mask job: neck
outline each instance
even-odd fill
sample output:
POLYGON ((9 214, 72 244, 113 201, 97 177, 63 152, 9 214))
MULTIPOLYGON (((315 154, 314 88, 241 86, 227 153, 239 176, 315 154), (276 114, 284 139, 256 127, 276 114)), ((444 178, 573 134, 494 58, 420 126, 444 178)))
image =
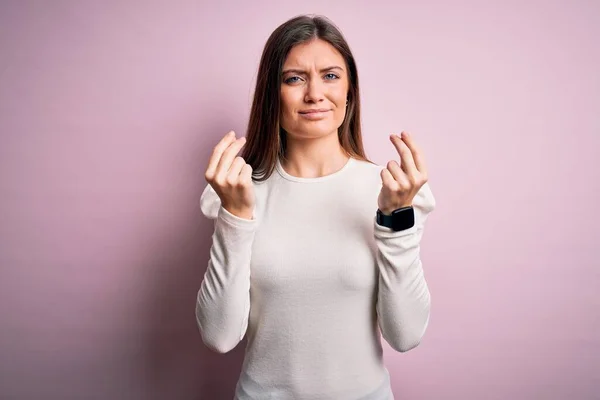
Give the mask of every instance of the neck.
POLYGON ((285 158, 281 160, 281 164, 287 173, 294 176, 305 178, 316 178, 332 174, 341 169, 348 161, 349 157, 341 145, 338 138, 337 131, 328 135, 317 138, 299 139, 287 134, 285 158))

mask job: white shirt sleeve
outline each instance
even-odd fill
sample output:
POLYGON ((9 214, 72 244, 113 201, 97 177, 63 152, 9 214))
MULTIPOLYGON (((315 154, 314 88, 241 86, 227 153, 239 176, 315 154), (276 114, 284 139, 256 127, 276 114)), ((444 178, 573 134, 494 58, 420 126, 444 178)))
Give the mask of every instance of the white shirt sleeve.
POLYGON ((249 220, 237 217, 222 207, 220 199, 212 187, 208 184, 202 194, 200 202, 201 211, 208 218, 214 221, 214 230, 207 269, 198 292, 196 306, 196 319, 204 343, 210 348, 220 353, 225 353, 233 349, 243 338, 247 330, 250 305, 250 272, 251 250, 258 221, 255 219, 249 220))
POLYGON ((375 228, 374 232, 377 249, 377 263, 379 275, 377 310, 379 325, 382 335, 392 348, 397 351, 404 352, 410 350, 419 344, 428 325, 430 312, 430 293, 425 279, 420 256, 420 243, 423 233, 425 222, 428 216, 435 208, 435 199, 427 182, 422 187, 413 200, 413 206, 415 213, 415 225, 411 228, 396 232, 389 228, 381 226, 374 220, 375 228))

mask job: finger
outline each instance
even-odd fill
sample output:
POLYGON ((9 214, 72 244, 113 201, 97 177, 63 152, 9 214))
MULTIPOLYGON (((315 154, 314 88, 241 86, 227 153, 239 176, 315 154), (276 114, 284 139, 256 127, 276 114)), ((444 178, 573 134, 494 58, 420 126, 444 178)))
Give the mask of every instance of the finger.
POLYGON ((392 141, 398 152, 400 156, 402 170, 406 172, 410 176, 416 176, 418 171, 415 165, 413 157, 411 151, 405 142, 399 137, 395 135, 392 135, 392 141))
POLYGON ((241 172, 240 173, 240 181, 248 184, 252 182, 252 173, 253 169, 252 169, 251 165, 250 165, 246 163, 242 168, 241 172))
POLYGON ((391 161, 387 163, 387 168, 399 186, 399 189, 406 189, 410 187, 410 181, 407 175, 400 167, 396 161, 391 161))
POLYGON ((390 172, 387 168, 383 168, 380 175, 381 177, 384 190, 389 190, 394 191, 398 189, 398 184, 390 172))
POLYGON ((219 141, 213 150, 207 168, 205 175, 208 179, 212 179, 215 175, 216 170, 221 157, 226 148, 235 140, 235 131, 230 131, 219 141))
POLYGON ((411 150, 405 141, 401 140, 401 145, 404 151, 403 153, 404 157, 401 161, 401 168, 406 172, 409 177, 416 177, 419 172, 415 164, 415 161, 411 150))
POLYGON ((232 185, 236 184, 239 180, 239 176, 242 169, 245 164, 245 160, 241 157, 235 157, 229 170, 227 176, 227 181, 232 185))
POLYGON ((216 176, 217 179, 222 179, 226 177, 231 166, 232 161, 237 155, 239 151, 246 141, 246 137, 240 137, 229 146, 223 153, 217 167, 216 176))
POLYGON ((420 148, 416 143, 412 135, 406 132, 402 132, 402 138, 405 143, 410 150, 416 169, 422 174, 426 174, 427 170, 424 159, 423 154, 420 148))

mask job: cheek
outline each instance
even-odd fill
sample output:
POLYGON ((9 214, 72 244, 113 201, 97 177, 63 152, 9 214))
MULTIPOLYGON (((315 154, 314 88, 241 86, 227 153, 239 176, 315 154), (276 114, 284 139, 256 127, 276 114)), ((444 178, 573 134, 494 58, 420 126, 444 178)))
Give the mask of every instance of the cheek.
POLYGON ((347 85, 339 85, 334 92, 334 96, 337 107, 337 117, 341 122, 345 117, 347 105, 346 104, 348 93, 348 89, 347 85))
POLYGON ((332 97, 336 103, 339 109, 345 106, 345 104, 348 90, 344 87, 341 84, 332 91, 332 97))
POLYGON ((345 114, 346 110, 347 90, 343 89, 345 88, 339 88, 341 89, 335 91, 335 93, 332 93, 332 98, 336 105, 336 113, 337 115, 341 115, 341 118, 343 118, 345 114))
POLYGON ((282 112, 285 114, 287 113, 291 113, 297 106, 296 107, 297 102, 295 94, 293 91, 287 90, 283 91, 281 91, 280 95, 282 112))
POLYGON ((295 99, 293 94, 289 89, 280 91, 280 123, 282 128, 286 130, 292 129, 295 124, 294 119, 295 119, 294 110, 297 108, 295 99))

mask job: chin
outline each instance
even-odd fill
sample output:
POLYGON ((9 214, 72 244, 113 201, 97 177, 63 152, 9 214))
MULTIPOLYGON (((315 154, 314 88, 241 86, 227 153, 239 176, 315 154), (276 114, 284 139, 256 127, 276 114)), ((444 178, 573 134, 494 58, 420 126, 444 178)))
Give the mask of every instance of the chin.
POLYGON ((312 123, 314 124, 304 124, 295 131, 296 133, 297 131, 299 136, 310 137, 321 137, 329 135, 333 132, 337 132, 338 128, 336 125, 328 124, 318 124, 312 123))

